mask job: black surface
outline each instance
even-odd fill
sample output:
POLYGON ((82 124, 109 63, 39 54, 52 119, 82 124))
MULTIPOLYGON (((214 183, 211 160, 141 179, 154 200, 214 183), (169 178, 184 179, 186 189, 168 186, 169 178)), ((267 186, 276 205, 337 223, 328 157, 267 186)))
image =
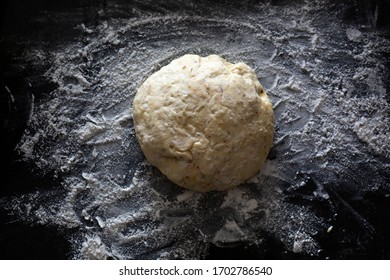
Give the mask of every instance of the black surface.
POLYGON ((6 213, 0 210, 0 218, 2 222, 0 226, 0 245, 1 259, 20 260, 24 259, 31 260, 58 260, 67 259, 71 257, 70 251, 71 245, 69 241, 64 236, 64 232, 60 231, 54 227, 43 226, 26 224, 15 220, 6 213))
MULTIPOLYGON (((0 107, 1 127, 0 136, 2 184, 0 196, 8 196, 38 189, 50 192, 50 188, 60 182, 62 178, 54 178, 54 174, 40 174, 26 163, 19 161, 14 149, 21 136, 27 120, 30 108, 31 92, 28 80, 35 76, 30 70, 19 68, 16 54, 24 49, 18 42, 18 36, 33 36, 35 32, 42 40, 59 42, 57 33, 61 33, 61 38, 73 36, 68 25, 72 25, 71 21, 64 20, 62 28, 56 23, 51 34, 41 34, 36 30, 40 24, 30 25, 30 19, 38 15, 44 10, 67 10, 81 7, 83 11, 81 17, 90 22, 96 20, 99 16, 97 10, 105 7, 105 1, 31 1, 19 0, 3 2, 1 36, 15 37, 14 44, 1 40, 0 45, 0 72, 1 82, 0 107), (10 97, 5 86, 11 90, 16 102, 10 107, 10 97), (8 54, 12 51, 12 57, 8 54)), ((333 225, 333 229, 329 234, 317 237, 322 248, 326 248, 320 254, 319 258, 344 259, 390 259, 390 198, 380 191, 369 193, 362 197, 355 197, 349 193, 341 193, 333 191, 338 186, 325 186, 330 195, 330 207, 320 201, 307 202, 316 211, 322 211, 322 216, 328 216, 333 225), (367 222, 362 223, 360 215, 364 215, 367 222)), ((20 221, 3 210, 0 214, 0 259, 66 259, 70 257, 71 243, 64 236, 62 231, 54 227, 30 225, 20 221)), ((233 247, 219 247, 211 245, 206 259, 295 259, 312 257, 287 252, 284 246, 269 236, 263 236, 264 242, 259 246, 243 244, 233 247)), ((345 21, 360 23, 371 22, 374 28, 388 29, 390 22, 390 1, 370 1, 357 1, 356 7, 348 10, 345 15, 345 21), (378 21, 372 22, 377 2, 379 10, 378 21)), ((298 204, 307 199, 304 193, 311 190, 299 189, 292 192, 288 199, 298 204)), ((39 99, 44 92, 49 92, 54 86, 48 82, 35 88, 34 96, 39 99)), ((304 187, 308 188, 316 182, 311 182, 304 187)), ((281 5, 284 1, 271 1, 281 5)))

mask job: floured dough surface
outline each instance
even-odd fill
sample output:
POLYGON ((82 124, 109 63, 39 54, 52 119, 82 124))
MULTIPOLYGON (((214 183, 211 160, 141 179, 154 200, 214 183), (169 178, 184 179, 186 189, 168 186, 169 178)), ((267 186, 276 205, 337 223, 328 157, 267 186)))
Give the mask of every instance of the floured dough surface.
POLYGON ((135 128, 138 141, 149 163, 155 166, 173 182, 185 188, 197 191, 225 190, 240 184, 256 174, 264 163, 271 147, 274 131, 274 116, 271 103, 252 69, 244 63, 231 64, 217 55, 202 57, 196 55, 184 55, 153 74, 140 86, 133 103, 135 128))

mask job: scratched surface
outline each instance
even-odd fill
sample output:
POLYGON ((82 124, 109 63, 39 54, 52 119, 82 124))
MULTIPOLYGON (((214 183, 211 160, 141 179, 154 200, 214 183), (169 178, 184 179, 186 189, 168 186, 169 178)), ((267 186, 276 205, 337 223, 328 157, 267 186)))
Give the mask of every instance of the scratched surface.
MULTIPOLYGON (((16 222, 47 233, 46 229, 54 230, 65 245, 67 258, 104 259, 153 259, 256 258, 389 258, 389 218, 382 215, 389 210, 390 124, 388 83, 389 69, 389 32, 384 28, 375 28, 378 19, 368 11, 363 20, 350 11, 358 10, 353 1, 340 4, 329 1, 308 1, 256 3, 169 1, 157 5, 154 1, 133 1, 130 5, 117 0, 108 3, 101 1, 92 8, 87 5, 42 9, 28 18, 33 33, 14 28, 3 36, 2 51, 26 83, 25 87, 19 85, 19 92, 24 92, 25 107, 29 120, 16 147, 16 158, 10 164, 6 190, 21 183, 15 178, 22 175, 33 179, 24 183, 22 188, 7 192, 1 199, 5 220, 11 215, 16 222), (134 136, 131 104, 137 88, 149 75, 186 52, 202 55, 217 54, 232 62, 244 61, 255 70, 274 106, 276 127, 274 143, 265 167, 256 177, 234 190, 202 194, 185 191, 171 183, 144 159, 134 136)), ((22 99, 16 86, 9 85, 9 105, 22 99)), ((56 241, 49 238, 52 246, 56 241)))

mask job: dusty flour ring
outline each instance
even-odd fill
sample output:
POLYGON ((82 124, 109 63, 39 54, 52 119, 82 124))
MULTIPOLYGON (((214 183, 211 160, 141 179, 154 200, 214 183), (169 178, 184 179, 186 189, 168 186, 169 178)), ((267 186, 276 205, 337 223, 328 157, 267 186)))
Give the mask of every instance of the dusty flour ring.
POLYGON ((172 181, 178 185, 191 190, 199 191, 226 190, 238 185, 255 175, 263 165, 271 148, 274 131, 274 116, 271 102, 258 80, 254 71, 244 63, 233 64, 216 55, 202 56, 187 54, 173 61, 153 74, 141 85, 133 102, 135 127, 138 141, 149 163, 155 166, 172 181))
MULTIPOLYGON (((26 66, 40 69, 47 64, 52 69, 44 75, 61 87, 46 95, 47 103, 36 100, 28 129, 17 150, 45 173, 57 168, 67 172, 62 175, 66 192, 58 185, 59 192, 48 197, 46 189, 16 197, 8 204, 21 220, 40 225, 55 225, 67 230, 76 228, 74 237, 64 232, 74 245, 71 253, 73 258, 164 259, 203 259, 206 242, 217 244, 245 241, 262 246, 264 238, 258 233, 265 232, 285 247, 280 256, 286 258, 285 250, 322 258, 329 255, 318 234, 327 231, 334 221, 324 211, 318 211, 310 205, 328 205, 334 201, 323 185, 334 182, 338 190, 360 196, 381 191, 386 184, 389 132, 386 95, 386 59, 384 55, 389 46, 387 38, 374 30, 344 22, 342 14, 351 4, 344 4, 334 13, 329 13, 330 1, 301 4, 273 5, 262 3, 250 5, 244 15, 227 4, 212 10, 206 3, 198 3, 205 16, 194 18, 194 3, 189 1, 170 8, 163 18, 157 9, 145 13, 145 5, 134 8, 140 12, 131 20, 121 17, 108 22, 104 18, 82 29, 88 38, 88 44, 64 41, 63 48, 56 48, 50 44, 28 39, 26 66), (262 170, 249 184, 224 192, 198 193, 171 188, 155 169, 145 164, 135 137, 130 107, 137 88, 145 78, 145 73, 171 59, 173 54, 183 54, 189 51, 204 55, 213 52, 234 61, 245 61, 255 69, 262 84, 273 102, 277 127, 272 153, 262 170), (289 198, 290 188, 303 188, 304 197, 289 198), (339 178, 354 178, 346 191, 339 178), (351 37, 349 29, 362 31, 361 37, 351 37), (306 175, 313 177, 320 184, 312 185, 306 175), (322 24, 330 19, 338 26, 322 24), (86 154, 85 146, 93 151, 86 154), (157 210, 161 215, 156 219, 157 210)), ((355 223, 345 233, 350 240, 362 236, 355 231, 355 223)), ((129 8, 119 5, 106 13, 122 13, 129 8)), ((44 23, 42 30, 52 30, 52 25, 44 23)), ((273 253, 278 254, 278 247, 272 247, 273 253)), ((360 251, 359 243, 351 242, 360 251)))

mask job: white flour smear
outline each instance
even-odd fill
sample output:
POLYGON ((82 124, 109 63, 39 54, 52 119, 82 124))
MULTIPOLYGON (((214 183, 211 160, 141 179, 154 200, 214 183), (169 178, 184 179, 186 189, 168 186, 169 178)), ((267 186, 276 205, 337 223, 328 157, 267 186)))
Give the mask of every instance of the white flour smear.
POLYGON ((44 173, 52 171, 63 179, 63 183, 54 190, 49 201, 45 200, 45 193, 40 191, 6 199, 6 208, 33 223, 56 225, 61 228, 74 228, 76 233, 69 237, 74 243, 74 258, 89 259, 197 259, 205 256, 210 243, 220 246, 229 246, 242 242, 261 245, 263 235, 272 235, 292 252, 315 256, 322 252, 316 236, 332 227, 331 218, 312 210, 310 202, 327 204, 329 199, 327 184, 350 179, 360 186, 362 192, 385 185, 384 177, 375 175, 390 169, 390 115, 385 83, 387 71, 380 53, 389 52, 390 42, 378 31, 372 31, 369 26, 349 26, 339 19, 340 11, 325 1, 307 1, 307 4, 289 4, 278 6, 259 4, 242 9, 201 7, 202 12, 181 2, 182 9, 156 8, 145 14, 135 3, 129 19, 124 16, 110 17, 110 11, 123 9, 123 15, 128 7, 109 6, 100 12, 110 18, 93 24, 84 23, 73 26, 80 31, 80 37, 52 50, 36 44, 25 52, 26 59, 33 65, 40 65, 43 56, 52 66, 44 76, 59 86, 36 104, 26 131, 17 148, 25 160, 31 162, 44 173), (131 105, 137 88, 149 75, 173 59, 187 53, 204 55, 217 54, 232 62, 243 61, 255 69, 274 106, 276 118, 276 132, 273 149, 262 172, 246 184, 227 192, 195 193, 178 188, 145 162, 134 134, 131 105), (289 201, 289 193, 307 189, 301 196, 309 202, 299 204, 289 201), (369 185, 365 184, 368 171, 372 173, 369 185), (356 172, 364 165, 367 172, 356 172))

